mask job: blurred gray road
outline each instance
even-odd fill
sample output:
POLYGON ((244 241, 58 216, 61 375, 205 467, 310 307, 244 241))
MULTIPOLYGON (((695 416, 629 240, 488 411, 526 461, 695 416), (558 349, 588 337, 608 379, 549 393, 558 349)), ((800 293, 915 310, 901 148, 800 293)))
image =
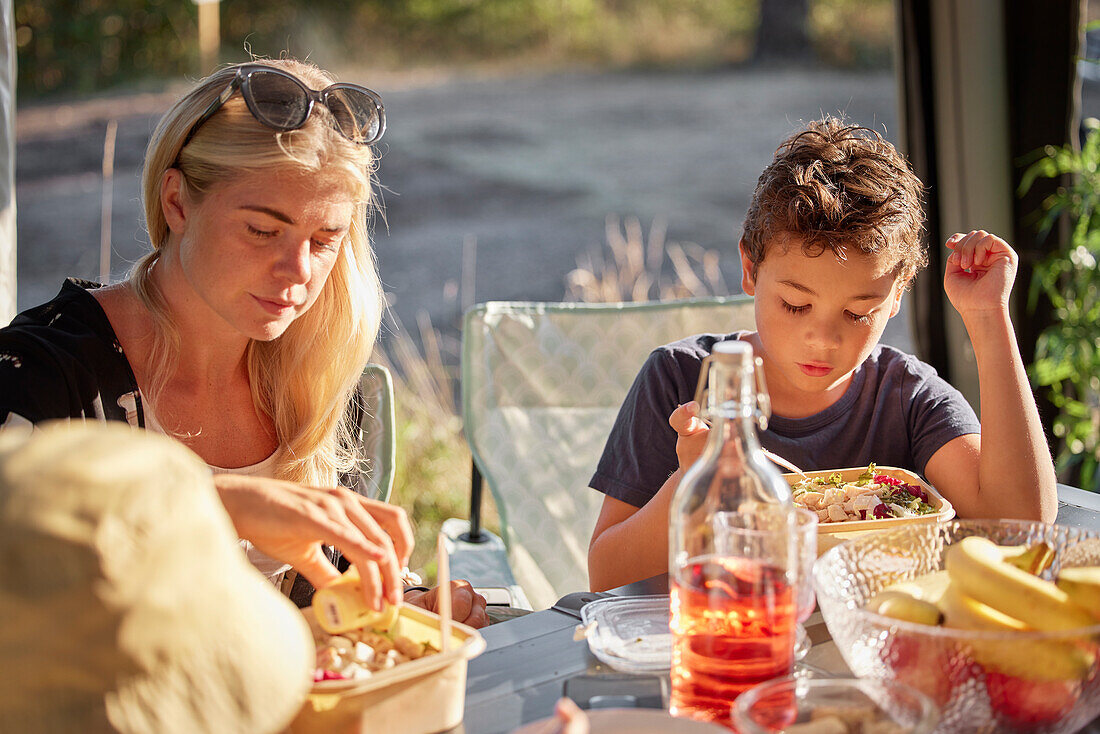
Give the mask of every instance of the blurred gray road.
MULTIPOLYGON (((398 318, 411 330, 422 310, 448 335, 455 335, 463 303, 491 299, 561 300, 566 274, 576 266, 578 255, 602 247, 606 217, 636 216, 646 228, 656 218, 667 222, 667 239, 720 250, 727 286, 739 291, 735 244, 756 178, 779 142, 802 121, 840 111, 856 122, 884 129, 896 141, 896 94, 892 72, 730 69, 710 72, 566 73, 442 81, 430 84, 378 86, 387 106, 389 129, 383 142, 379 177, 384 189, 386 222, 377 221, 375 241, 382 275, 398 318), (473 292, 461 292, 463 242, 477 243, 473 292)), ((103 134, 108 118, 119 119, 113 195, 113 278, 120 278, 144 247, 139 198, 140 160, 155 120, 178 92, 21 110, 17 125, 17 186, 20 310, 52 297, 65 275, 94 278, 98 272, 103 134)), ((894 321, 886 341, 909 348, 908 327, 903 317, 894 321)))

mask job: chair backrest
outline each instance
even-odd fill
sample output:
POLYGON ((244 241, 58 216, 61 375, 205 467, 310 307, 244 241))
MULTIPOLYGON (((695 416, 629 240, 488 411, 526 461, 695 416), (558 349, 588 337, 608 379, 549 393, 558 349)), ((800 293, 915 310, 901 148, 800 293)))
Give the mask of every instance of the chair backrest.
POLYGON ((392 376, 387 368, 381 364, 369 363, 360 377, 359 388, 362 409, 359 428, 360 452, 359 483, 357 492, 373 499, 388 501, 392 490, 396 457, 394 433, 395 425, 392 376))
POLYGON ((675 301, 611 304, 492 302, 475 305, 465 315, 462 352, 462 402, 465 434, 475 462, 494 495, 515 576, 536 608, 548 606, 566 593, 587 589, 587 546, 604 496, 587 487, 622 401, 649 352, 661 345, 697 333, 723 333, 755 326, 752 298, 745 296, 675 301))

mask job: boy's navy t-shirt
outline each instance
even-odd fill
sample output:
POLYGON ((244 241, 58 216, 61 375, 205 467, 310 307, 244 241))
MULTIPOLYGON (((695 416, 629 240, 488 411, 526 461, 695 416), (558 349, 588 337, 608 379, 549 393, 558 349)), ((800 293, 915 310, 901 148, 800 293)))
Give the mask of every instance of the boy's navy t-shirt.
MULTIPOLYGON (((848 389, 836 403, 815 415, 795 420, 772 415, 767 430, 758 433, 763 446, 807 471, 865 466, 871 462, 903 468, 922 474, 929 459, 946 443, 962 435, 980 433, 980 422, 964 397, 932 368, 915 357, 888 346, 878 345, 854 374, 848 389)), ((589 486, 622 501, 640 508, 653 497, 678 466, 675 450, 676 434, 667 421, 676 406, 693 400, 702 361, 716 342, 741 338, 747 331, 725 335, 700 334, 655 349, 639 372, 620 410, 589 486)))

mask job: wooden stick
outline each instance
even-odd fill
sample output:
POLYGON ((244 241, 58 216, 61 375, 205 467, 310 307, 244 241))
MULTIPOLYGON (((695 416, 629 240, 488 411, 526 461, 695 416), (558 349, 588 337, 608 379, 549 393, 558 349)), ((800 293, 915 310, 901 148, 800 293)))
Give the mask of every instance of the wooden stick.
POLYGON ((101 218, 100 263, 99 281, 104 285, 108 285, 110 281, 111 261, 111 235, 113 204, 113 173, 117 128, 117 120, 111 118, 106 129, 102 167, 101 218))
POLYGON ((220 8, 218 0, 199 0, 198 5, 198 25, 201 69, 199 74, 204 76, 212 72, 217 63, 220 40, 220 8))
POLYGON ((437 540, 437 563, 438 607, 441 620, 442 652, 446 653, 450 645, 452 619, 450 582, 449 573, 449 564, 445 542, 446 536, 440 531, 437 540))

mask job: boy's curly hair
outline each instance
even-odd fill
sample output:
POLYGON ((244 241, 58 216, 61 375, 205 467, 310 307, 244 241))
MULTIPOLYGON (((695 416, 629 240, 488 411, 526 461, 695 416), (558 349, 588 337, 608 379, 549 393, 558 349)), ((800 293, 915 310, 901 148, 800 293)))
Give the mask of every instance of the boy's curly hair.
POLYGON ((876 131, 827 116, 785 140, 759 178, 744 224, 743 245, 754 270, 764 260, 768 246, 787 233, 801 239, 804 254, 817 257, 828 250, 843 261, 850 251, 887 258, 904 283, 929 262, 921 233, 923 228, 922 185, 899 152, 876 131))

